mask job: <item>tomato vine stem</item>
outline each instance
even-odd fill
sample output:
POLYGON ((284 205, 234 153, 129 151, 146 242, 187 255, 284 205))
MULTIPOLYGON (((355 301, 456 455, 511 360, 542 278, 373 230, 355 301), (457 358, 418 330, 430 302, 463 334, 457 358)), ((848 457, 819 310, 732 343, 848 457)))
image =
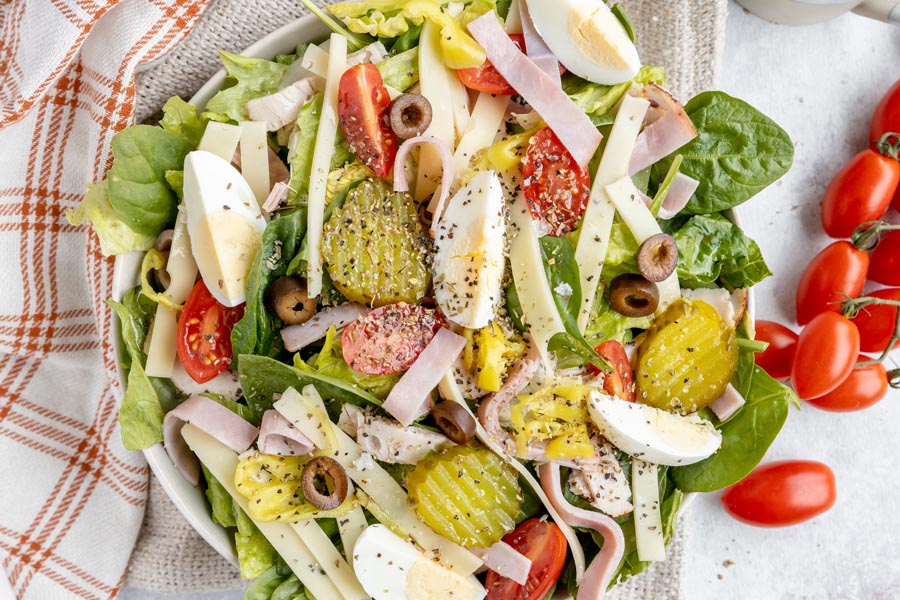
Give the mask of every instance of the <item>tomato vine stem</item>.
POLYGON ((856 228, 851 236, 851 243, 858 249, 864 251, 871 251, 877 246, 886 232, 894 230, 900 230, 900 225, 893 225, 882 220, 863 222, 856 228))
MULTIPOLYGON (((884 362, 888 357, 893 349, 894 345, 900 340, 900 301, 896 300, 885 299, 868 296, 863 296, 855 299, 849 298, 841 302, 841 308, 843 313, 847 318, 852 319, 856 317, 860 310, 864 310, 867 306, 880 304, 898 307, 893 333, 882 354, 877 358, 857 363, 857 367, 862 367, 884 362)), ((896 385, 900 386, 900 376, 896 375, 893 377, 898 380, 896 385)), ((889 379, 893 387, 893 379, 889 379)))

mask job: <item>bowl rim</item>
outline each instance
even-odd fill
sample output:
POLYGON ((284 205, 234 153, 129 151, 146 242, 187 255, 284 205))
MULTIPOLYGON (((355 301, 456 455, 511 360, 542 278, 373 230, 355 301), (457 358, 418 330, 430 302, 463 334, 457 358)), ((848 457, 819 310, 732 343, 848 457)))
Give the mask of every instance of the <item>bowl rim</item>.
MULTIPOLYGON (((153 473, 171 501, 196 532, 219 554, 234 566, 239 567, 232 537, 225 528, 213 521, 204 492, 186 481, 170 460, 161 442, 142 451, 153 473)), ((269 33, 242 51, 241 55, 268 59, 278 54, 287 54, 295 50, 298 44, 311 43, 326 37, 330 30, 314 15, 307 14, 269 33)), ((144 252, 132 252, 115 258, 112 288, 112 300, 121 300, 125 293, 139 284, 140 266, 144 252)), ((227 73, 221 68, 190 98, 189 103, 198 107, 204 106, 223 84, 227 73)), ((121 342, 121 322, 114 315, 114 321, 112 345, 116 356, 121 358, 125 352, 121 342)), ((749 288, 747 309, 751 323, 755 322, 755 290, 749 288)), ((678 519, 692 505, 697 493, 687 493, 678 512, 678 519)), ((116 362, 117 377, 124 394, 126 380, 121 361, 116 362)), ((731 209, 726 213, 732 222, 741 227, 741 220, 736 209, 731 209)))

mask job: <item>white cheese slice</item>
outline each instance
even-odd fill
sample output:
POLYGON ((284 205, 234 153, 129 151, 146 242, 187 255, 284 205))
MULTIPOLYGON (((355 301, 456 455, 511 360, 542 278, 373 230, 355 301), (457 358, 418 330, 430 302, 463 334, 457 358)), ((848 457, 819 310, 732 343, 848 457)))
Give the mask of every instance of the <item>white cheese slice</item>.
MULTIPOLYGON (((439 535, 425 525, 407 505, 407 494, 391 475, 371 459, 365 460, 361 449, 356 442, 332 423, 331 428, 337 440, 337 449, 333 456, 344 468, 351 480, 386 511, 401 529, 405 531, 425 549, 428 554, 454 571, 467 574, 473 573, 483 562, 465 549, 439 535)), ((294 424, 306 418, 307 410, 303 404, 284 397, 274 404, 276 410, 294 424)))
POLYGON ((457 140, 461 138, 468 128, 471 118, 471 110, 468 90, 463 84, 455 72, 445 67, 447 73, 446 78, 449 85, 453 112, 453 116, 455 135, 454 146, 457 140))
MULTIPOLYGON (((440 31, 438 27, 426 20, 421 34, 418 58, 420 78, 420 92, 430 102, 434 118, 424 135, 436 137, 445 143, 452 151, 455 146, 455 129, 453 116, 454 112, 448 71, 444 65, 439 45, 440 31)), ((430 144, 421 146, 415 191, 415 198, 420 201, 431 196, 441 181, 442 173, 441 155, 437 148, 430 144)))
POLYGON ((241 173, 253 192, 258 204, 262 206, 268 196, 270 190, 267 133, 267 127, 265 122, 257 121, 248 121, 241 124, 242 129, 240 138, 241 160, 241 173))
MULTIPOLYGON (((663 233, 661 228, 634 185, 630 177, 626 176, 604 188, 609 198, 639 244, 655 234, 663 233)), ((659 292, 659 305, 655 314, 660 314, 673 302, 682 296, 676 270, 667 279, 657 284, 659 292)))
POLYGON ((307 272, 307 290, 310 298, 318 297, 322 289, 322 264, 321 249, 327 181, 338 126, 337 113, 339 80, 346 69, 347 49, 347 39, 336 33, 331 35, 329 60, 323 104, 317 131, 317 136, 311 164, 309 184, 307 214, 307 242, 309 254, 307 272))
MULTIPOLYGON (((345 598, 326 574, 310 550, 288 524, 277 522, 253 522, 304 585, 317 598, 345 598)), ((247 499, 235 490, 234 478, 239 460, 237 453, 206 433, 192 425, 186 424, 180 432, 191 450, 228 492, 245 513, 248 513, 247 499)), ((346 598, 346 600, 359 600, 356 598, 346 598)))
MULTIPOLYGON (((353 566, 353 551, 359 537, 368 525, 367 520, 363 511, 358 505, 354 509, 342 517, 337 518, 337 522, 340 536, 346 559, 353 566)), ((350 493, 354 493, 351 488, 350 493)))
POLYGON ((584 332, 589 320, 608 248, 615 210, 606 194, 605 187, 628 174, 628 165, 638 133, 649 105, 648 101, 626 95, 622 101, 593 181, 588 204, 584 216, 575 255, 581 277, 582 305, 578 318, 579 329, 584 332))
POLYGON ((479 93, 466 130, 463 134, 457 146, 453 156, 454 174, 454 189, 458 187, 461 177, 468 169, 475 155, 479 150, 489 147, 493 142, 503 123, 509 100, 507 96, 497 96, 485 93, 479 93))
POLYGON ((582 546, 578 540, 575 532, 555 509, 540 484, 529 470, 513 457, 509 456, 499 444, 493 440, 480 423, 465 401, 459 389, 454 376, 450 373, 444 376, 438 386, 439 394, 446 400, 455 402, 464 408, 476 422, 476 437, 485 445, 519 473, 540 500, 550 516, 560 529, 566 539, 573 557, 576 573, 576 578, 579 582, 585 573, 586 561, 582 546))
POLYGON ((313 519, 303 520, 289 525, 309 549, 325 573, 331 580, 342 596, 348 600, 366 600, 368 596, 350 566, 318 524, 313 519))
MULTIPOLYGON (((302 59, 302 66, 313 74, 323 78, 327 77, 327 69, 329 53, 321 47, 314 45, 308 46, 302 59)), ((383 45, 377 43, 366 47, 348 56, 347 63, 349 67, 357 64, 368 63, 376 64, 380 62, 386 54, 383 45), (376 46, 381 48, 374 51, 368 51, 368 49, 376 46)), ((391 100, 403 94, 400 90, 387 85, 385 85, 391 100)))
POLYGON ((558 333, 566 331, 557 308, 547 278, 540 249, 537 229, 528 209, 524 196, 520 192, 511 209, 510 250, 509 256, 513 278, 527 326, 544 360, 548 359, 549 352, 547 346, 550 339, 558 333))
POLYGON ((657 465, 635 458, 632 461, 632 489, 634 504, 635 534, 638 556, 640 561, 663 561, 666 557, 665 545, 662 527, 657 465))
POLYGON ((231 163, 241 137, 241 126, 237 126, 213 121, 209 121, 200 142, 198 146, 198 150, 208 151, 231 163))
POLYGON ((519 34, 523 33, 523 27, 521 19, 521 15, 517 1, 513 0, 510 4, 507 16, 504 24, 505 30, 507 34, 519 34))
POLYGON ((324 406, 321 402, 321 398, 312 385, 308 385, 304 389, 302 394, 292 387, 287 388, 275 405, 276 410, 281 406, 290 405, 302 407, 303 411, 302 418, 294 420, 290 422, 319 449, 332 451, 336 443, 334 436, 329 436, 329 420, 324 406))

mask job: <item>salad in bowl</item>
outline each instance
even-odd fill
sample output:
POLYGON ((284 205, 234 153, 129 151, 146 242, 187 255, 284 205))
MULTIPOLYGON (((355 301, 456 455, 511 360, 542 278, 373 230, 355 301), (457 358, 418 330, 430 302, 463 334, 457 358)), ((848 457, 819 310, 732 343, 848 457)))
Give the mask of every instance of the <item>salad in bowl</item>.
POLYGON ((372 0, 309 8, 333 33, 304 39, 290 53, 260 58, 221 53, 227 76, 198 106, 172 97, 158 126, 134 125, 113 137, 113 166, 69 219, 92 222, 106 253, 118 256, 119 287, 110 302, 120 321, 124 396, 119 417, 125 446, 146 451, 153 466, 180 474, 167 488, 184 505, 207 502, 219 550, 236 557, 251 598, 293 599, 544 598, 560 593, 591 600, 665 556, 685 494, 721 489, 742 479, 761 459, 786 419, 794 394, 755 366, 751 287, 770 274, 758 245, 740 229, 731 210, 786 173, 794 150, 783 129, 748 104, 721 92, 705 92, 683 104, 666 90, 666 69, 641 64, 625 11, 595 0, 507 1, 372 0))

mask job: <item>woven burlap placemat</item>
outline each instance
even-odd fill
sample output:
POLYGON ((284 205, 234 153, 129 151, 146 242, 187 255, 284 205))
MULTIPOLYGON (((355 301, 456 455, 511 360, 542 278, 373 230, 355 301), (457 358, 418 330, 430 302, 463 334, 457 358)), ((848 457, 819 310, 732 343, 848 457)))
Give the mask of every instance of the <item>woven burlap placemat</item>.
MULTIPOLYGON (((297 0, 212 0, 204 15, 186 40, 164 59, 144 69, 137 78, 137 121, 147 120, 158 114, 165 100, 175 94, 187 99, 220 68, 217 49, 239 52, 260 38, 306 13, 297 0)), ((620 0, 633 19, 643 63, 664 65, 669 71, 669 87, 680 98, 689 98, 700 91, 714 87, 722 58, 728 0, 676 0, 669 2, 654 0, 620 0)), ((145 519, 127 575, 126 584, 133 587, 169 593, 231 589, 242 585, 236 569, 207 545, 178 512, 155 479, 151 484, 145 519)), ((678 534, 672 542, 666 562, 656 564, 645 573, 618 587, 610 595, 611 600, 679 600, 683 553, 683 534, 678 534)))

